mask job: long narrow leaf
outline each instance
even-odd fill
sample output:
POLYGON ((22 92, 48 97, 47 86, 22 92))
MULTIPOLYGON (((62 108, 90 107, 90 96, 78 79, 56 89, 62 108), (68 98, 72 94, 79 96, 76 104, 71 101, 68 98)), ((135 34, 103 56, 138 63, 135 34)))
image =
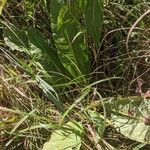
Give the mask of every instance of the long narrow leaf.
POLYGON ((99 46, 100 39, 101 33, 101 32, 103 21, 103 4, 102 0, 88 0, 87 3, 86 9, 85 12, 85 18, 86 28, 87 32, 92 39, 97 49, 99 46))

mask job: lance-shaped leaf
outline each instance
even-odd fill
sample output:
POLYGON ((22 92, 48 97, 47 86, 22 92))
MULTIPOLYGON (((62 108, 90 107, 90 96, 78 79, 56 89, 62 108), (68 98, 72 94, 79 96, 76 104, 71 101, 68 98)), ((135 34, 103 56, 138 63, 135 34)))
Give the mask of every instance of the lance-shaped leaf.
POLYGON ((67 80, 67 77, 70 77, 70 75, 68 71, 66 69, 61 62, 59 58, 57 49, 52 46, 48 43, 44 37, 39 31, 34 28, 29 30, 28 31, 28 37, 30 42, 35 46, 41 50, 43 57, 43 58, 45 57, 46 58, 42 60, 41 64, 42 63, 43 64, 45 69, 48 73, 53 74, 53 76, 58 77, 58 79, 61 77, 65 77, 65 75, 67 80))
POLYGON ((70 1, 66 2, 68 3, 64 3, 63 7, 61 7, 57 16, 53 13, 55 9, 56 8, 51 7, 52 20, 56 21, 56 17, 57 19, 57 35, 54 37, 56 42, 57 42, 59 47, 62 54, 60 57, 62 58, 61 60, 67 64, 67 68, 70 68, 71 73, 75 75, 75 77, 84 76, 82 75, 89 74, 90 70, 90 65, 89 60, 90 62, 89 56, 89 52, 86 46, 86 44, 84 38, 85 32, 81 26, 79 22, 81 16, 78 14, 76 2, 70 1), (58 42, 61 37, 64 37, 63 42, 59 43, 58 42))
POLYGON ((88 34, 92 39, 92 40, 94 43, 96 47, 97 48, 98 48, 100 41, 101 32, 103 21, 103 4, 102 0, 88 0, 87 3, 86 9, 85 12, 85 19, 86 29, 88 34))

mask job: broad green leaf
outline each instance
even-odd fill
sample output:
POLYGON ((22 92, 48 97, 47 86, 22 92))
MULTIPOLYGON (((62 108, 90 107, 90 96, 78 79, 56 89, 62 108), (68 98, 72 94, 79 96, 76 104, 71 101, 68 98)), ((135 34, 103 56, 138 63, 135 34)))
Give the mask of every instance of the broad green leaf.
POLYGON ((28 30, 26 35, 26 32, 15 28, 12 29, 12 28, 8 26, 9 27, 4 28, 4 39, 6 44, 13 50, 17 50, 23 52, 25 51, 26 52, 31 56, 35 56, 36 61, 40 61, 41 64, 51 77, 53 77, 52 84, 56 83, 58 84, 66 82, 72 77, 70 73, 68 71, 63 65, 59 58, 57 49, 52 46, 47 41, 39 31, 34 28, 28 30))
POLYGON ((69 9, 65 6, 63 7, 59 10, 59 14, 57 20, 57 30, 60 30, 63 25, 70 21, 68 18, 68 20, 66 19, 65 21, 65 16, 68 10, 69 9))
POLYGON ((69 67, 69 71, 76 77, 82 76, 86 74, 89 74, 90 70, 90 66, 89 51, 86 46, 86 44, 84 38, 85 31, 82 28, 79 22, 80 16, 78 11, 78 7, 76 6, 76 2, 72 2, 74 1, 70 2, 71 3, 68 2, 66 3, 59 9, 58 16, 57 15, 52 13, 52 18, 55 18, 52 20, 56 20, 57 17, 57 33, 58 34, 54 37, 56 42, 58 42, 58 44, 61 54, 60 56, 63 63, 66 64, 67 70, 69 67), (64 38, 62 42, 59 42, 59 40, 61 37, 65 37, 64 38))
MULTIPOLYGON (((66 43, 67 46, 69 46, 67 50, 66 48, 65 51, 61 49, 61 52, 66 54, 67 53, 71 59, 74 62, 74 66, 71 66, 74 71, 76 75, 76 77, 78 76, 77 74, 81 75, 82 73, 85 74, 85 73, 88 74, 90 69, 89 70, 90 66, 89 63, 86 63, 90 60, 88 58, 89 54, 87 49, 82 45, 86 44, 84 42, 84 34, 79 34, 77 34, 81 32, 82 33, 82 31, 79 25, 78 21, 80 16, 78 16, 75 18, 73 17, 75 13, 74 11, 75 11, 74 5, 70 7, 66 2, 62 7, 57 8, 60 6, 61 5, 57 3, 59 2, 55 2, 55 4, 58 7, 53 7, 51 9, 52 18, 55 22, 57 19, 57 30, 58 28, 57 34, 57 38, 63 37, 65 34, 65 39, 64 43, 61 43, 62 44, 66 43), (57 11, 55 11, 57 9, 58 8, 57 11), (55 13, 53 12, 57 12, 55 13), (80 36, 77 36, 78 35, 80 36)), ((73 63, 68 59, 68 63, 73 63)), ((67 59, 65 59, 65 64, 66 62, 67 59)), ((59 45, 61 47, 60 42, 59 45)), ((78 14, 77 10, 76 13, 78 14)), ((56 39, 55 39, 56 41, 58 40, 56 39)), ((68 57, 68 56, 65 57, 69 58, 68 57)))
POLYGON ((81 144, 81 137, 83 130, 81 123, 78 123, 68 122, 62 129, 54 131, 51 136, 50 141, 45 143, 43 149, 41 150, 71 150, 75 149, 76 150, 80 150, 81 144))
POLYGON ((63 65, 59 58, 57 49, 52 46, 52 45, 48 43, 44 37, 39 31, 34 28, 29 30, 28 31, 28 36, 30 43, 31 43, 36 47, 41 50, 42 54, 43 60, 41 60, 41 64, 45 67, 44 68, 50 75, 55 76, 58 81, 61 78, 65 79, 62 81, 65 81, 69 76, 70 78, 70 74, 69 73, 63 65))
POLYGON ((2 11, 6 2, 8 1, 6 0, 0 0, 0 16, 2 13, 2 11))
POLYGON ((41 50, 35 46, 31 43, 29 43, 27 35, 25 31, 23 30, 18 29, 13 27, 7 26, 9 27, 5 27, 3 30, 3 34, 4 40, 7 46, 8 46, 12 49, 10 50, 16 50, 21 52, 25 52, 29 54, 31 56, 35 56, 36 54, 36 58, 37 60, 40 56, 41 58, 41 50))
POLYGON ((56 24, 57 22, 58 17, 60 9, 62 8, 64 4, 64 0, 46 0, 48 5, 46 6, 49 8, 47 8, 50 12, 51 16, 52 14, 53 23, 56 24))
POLYGON ((114 123, 114 125, 119 132, 129 138, 136 141, 144 143, 150 144, 150 125, 145 124, 144 119, 147 115, 150 115, 150 101, 148 100, 143 100, 139 101, 131 99, 127 101, 125 102, 127 103, 116 103, 118 108, 116 110, 114 106, 114 108, 112 111, 112 120, 114 123))
POLYGON ((3 34, 5 42, 7 45, 8 46, 13 50, 23 51, 27 51, 28 48, 29 50, 29 46, 27 36, 25 31, 14 28, 13 29, 10 27, 5 27, 3 30, 3 34))
POLYGON ((100 41, 101 31, 103 23, 103 0, 88 0, 87 3, 85 13, 85 19, 86 29, 88 34, 92 39, 92 40, 94 43, 96 48, 98 49, 100 41))

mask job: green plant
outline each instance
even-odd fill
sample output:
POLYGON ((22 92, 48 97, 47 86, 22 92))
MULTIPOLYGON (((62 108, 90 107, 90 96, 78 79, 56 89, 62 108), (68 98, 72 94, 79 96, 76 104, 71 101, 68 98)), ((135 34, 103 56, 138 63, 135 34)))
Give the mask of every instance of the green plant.
POLYGON ((12 26, 5 23, 6 27, 4 31, 4 38, 8 46, 15 49, 27 52, 30 56, 34 53, 39 60, 42 65, 52 79, 50 83, 53 84, 58 84, 71 81, 77 78, 82 85, 82 83, 86 84, 88 78, 91 72, 91 64, 93 63, 91 60, 95 61, 96 57, 96 49, 98 51, 101 32, 103 21, 103 4, 101 1, 97 0, 93 3, 92 1, 83 1, 69 2, 57 1, 51 0, 53 1, 45 1, 45 6, 47 11, 47 15, 50 19, 48 20, 50 21, 49 25, 51 28, 51 36, 47 40, 36 28, 32 28, 28 30, 24 30, 12 27, 12 26), (94 56, 94 60, 92 57, 92 52, 94 56), (15 44, 17 47, 16 49, 15 44))
POLYGON ((0 121, 0 134, 0 144, 2 148, 19 149, 63 149, 102 149, 106 150, 119 149, 132 149, 137 150, 149 148, 149 96, 145 93, 149 92, 149 31, 149 14, 150 2, 141 0, 124 1, 116 0, 75 0, 40 0, 23 0, 20 2, 12 0, 6 3, 5 8, 1 17, 1 28, 4 40, 1 38, 0 53, 0 81, 0 114, 2 118, 0 121), (140 96, 137 95, 136 91, 140 91, 140 96), (59 140, 57 144, 56 139, 59 140))

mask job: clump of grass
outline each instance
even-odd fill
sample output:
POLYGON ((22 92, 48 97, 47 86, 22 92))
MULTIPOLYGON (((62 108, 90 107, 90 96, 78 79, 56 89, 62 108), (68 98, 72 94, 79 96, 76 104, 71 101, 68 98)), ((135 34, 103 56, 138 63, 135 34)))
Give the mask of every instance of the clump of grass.
POLYGON ((36 82, 30 78, 27 74, 20 72, 14 65, 9 63, 9 60, 5 58, 5 55, 1 55, 1 64, 0 68, 1 72, 1 87, 0 104, 1 124, 0 122, 1 134, 1 141, 2 147, 8 148, 10 147, 14 149, 22 148, 27 149, 34 149, 40 147, 46 141, 49 136, 49 132, 51 132, 49 128, 51 126, 50 122, 53 123, 53 128, 60 118, 59 114, 53 105, 49 102, 47 98, 38 87, 36 82))

